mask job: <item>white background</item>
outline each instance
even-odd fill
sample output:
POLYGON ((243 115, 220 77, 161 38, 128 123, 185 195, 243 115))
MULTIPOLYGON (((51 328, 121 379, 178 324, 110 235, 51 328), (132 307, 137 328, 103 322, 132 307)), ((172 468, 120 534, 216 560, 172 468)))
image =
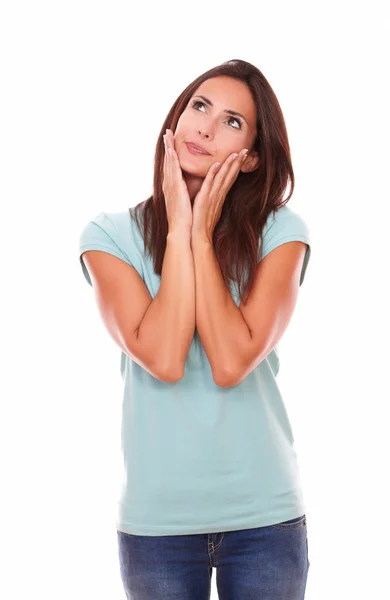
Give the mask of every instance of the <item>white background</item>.
MULTIPOLYGON (((115 521, 121 474, 120 431, 122 382, 119 371, 120 352, 107 333, 99 317, 92 290, 81 273, 77 240, 84 225, 101 211, 121 211, 147 198, 152 192, 153 157, 160 127, 176 97, 197 75, 226 60, 240 58, 255 64, 265 75, 277 95, 286 119, 297 185, 289 206, 304 216, 311 229, 312 254, 294 316, 279 346, 281 365, 278 379, 293 428, 306 504, 310 566, 306 600, 388 597, 389 489, 388 485, 389 331, 389 191, 389 96, 388 89, 389 21, 384 18, 385 2, 270 2, 162 4, 83 0, 19 2, 3 2, 0 14, 1 106, 1 352, 1 562, 0 597, 9 600, 31 597, 50 600, 121 599, 125 597, 120 578, 115 521)), ((217 599, 214 568, 211 598, 217 599)))

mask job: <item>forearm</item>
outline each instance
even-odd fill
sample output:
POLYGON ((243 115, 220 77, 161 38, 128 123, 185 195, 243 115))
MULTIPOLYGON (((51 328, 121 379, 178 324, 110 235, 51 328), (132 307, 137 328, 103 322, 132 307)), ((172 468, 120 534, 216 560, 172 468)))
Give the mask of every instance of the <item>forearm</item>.
POLYGON ((203 239, 198 239, 193 236, 191 244, 194 259, 195 279, 195 296, 196 300, 195 323, 206 354, 208 357, 215 381, 221 385, 237 372, 237 356, 241 356, 239 348, 247 348, 251 341, 250 332, 240 310, 236 305, 227 286, 224 281, 214 249, 211 243, 203 239))
POLYGON ((159 372, 169 374, 173 380, 181 378, 184 373, 185 363, 194 334, 195 328, 195 284, 194 263, 191 248, 191 233, 184 230, 168 233, 159 289, 141 324, 139 334, 152 341, 154 347, 155 359, 159 372))

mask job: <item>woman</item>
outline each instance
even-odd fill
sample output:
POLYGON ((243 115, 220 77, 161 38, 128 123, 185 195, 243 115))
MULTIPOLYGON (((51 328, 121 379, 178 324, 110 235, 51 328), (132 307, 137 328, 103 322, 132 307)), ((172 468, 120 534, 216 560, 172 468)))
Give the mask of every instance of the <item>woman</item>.
POLYGON ((163 125, 156 147, 153 195, 132 209, 117 213, 100 213, 84 227, 80 241, 80 259, 85 277, 94 290, 97 304, 107 331, 121 349, 121 372, 124 382, 122 441, 125 470, 117 524, 121 574, 127 598, 147 600, 168 599, 204 600, 209 599, 212 567, 216 567, 219 599, 304 599, 309 563, 305 511, 292 430, 276 380, 279 364, 276 346, 291 319, 310 256, 309 230, 304 220, 286 205, 294 190, 294 177, 285 123, 277 98, 262 73, 250 63, 233 59, 206 72, 189 85, 175 101, 163 125), (291 188, 287 199, 282 197, 290 180, 291 188))

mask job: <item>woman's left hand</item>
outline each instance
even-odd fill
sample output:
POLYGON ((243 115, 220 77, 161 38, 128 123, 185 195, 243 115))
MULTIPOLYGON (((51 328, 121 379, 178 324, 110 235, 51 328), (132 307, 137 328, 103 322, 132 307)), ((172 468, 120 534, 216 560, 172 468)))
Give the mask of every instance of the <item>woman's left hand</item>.
POLYGON ((244 149, 239 154, 233 153, 225 160, 221 167, 215 163, 211 166, 203 182, 200 190, 194 199, 193 212, 192 237, 202 238, 211 243, 215 227, 219 220, 224 202, 227 194, 237 177, 247 154, 244 149))

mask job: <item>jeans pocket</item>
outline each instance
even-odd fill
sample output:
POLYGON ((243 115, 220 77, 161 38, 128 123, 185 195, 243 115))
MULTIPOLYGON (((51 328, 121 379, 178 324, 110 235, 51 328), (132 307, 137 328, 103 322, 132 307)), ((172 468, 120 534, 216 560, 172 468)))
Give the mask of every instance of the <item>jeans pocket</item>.
POLYGON ((281 529, 295 529, 304 525, 306 525, 306 516, 304 513, 302 516, 291 519, 284 522, 279 523, 271 525, 272 528, 281 529))

